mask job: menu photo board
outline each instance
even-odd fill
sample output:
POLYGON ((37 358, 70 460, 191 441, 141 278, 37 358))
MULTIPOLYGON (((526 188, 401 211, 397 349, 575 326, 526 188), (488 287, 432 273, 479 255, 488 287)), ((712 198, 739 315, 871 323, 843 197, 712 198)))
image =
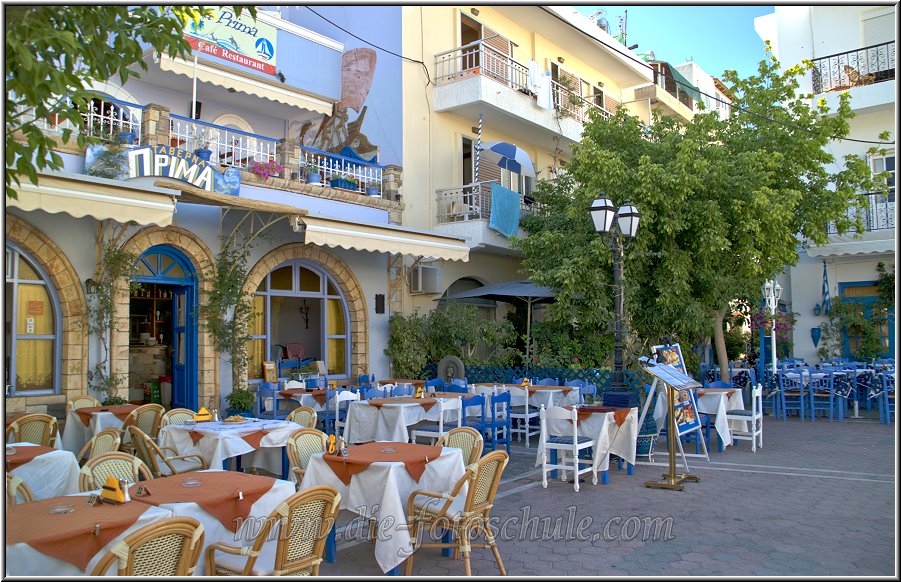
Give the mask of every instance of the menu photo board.
POLYGON ((278 377, 275 362, 269 361, 263 361, 263 376, 264 382, 269 383, 278 383, 278 377))
POLYGON ((655 358, 658 363, 671 365, 683 374, 688 375, 683 356, 681 350, 680 345, 677 343, 670 345, 657 345, 652 347, 655 358))
POLYGON ((672 389, 674 396, 673 411, 677 434, 681 436, 692 431, 700 429, 700 422, 697 415, 695 403, 692 394, 691 389, 672 389))

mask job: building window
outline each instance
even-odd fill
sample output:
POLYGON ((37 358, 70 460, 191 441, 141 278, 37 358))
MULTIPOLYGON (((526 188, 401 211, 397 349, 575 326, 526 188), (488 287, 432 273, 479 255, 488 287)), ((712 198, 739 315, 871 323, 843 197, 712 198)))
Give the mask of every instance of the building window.
POLYGON ((248 360, 248 380, 252 383, 262 381, 262 362, 268 360, 274 361, 302 351, 304 357, 325 362, 328 375, 337 379, 350 377, 350 345, 349 316, 345 299, 334 279, 318 266, 302 260, 292 260, 278 266, 263 279, 254 297, 254 310, 249 323, 248 360))
POLYGON ((889 196, 888 200, 894 203, 895 187, 895 156, 893 154, 884 156, 874 156, 870 158, 873 176, 886 172, 888 173, 887 181, 889 196))
POLYGON ((6 383, 12 395, 39 395, 60 393, 61 323, 59 302, 48 276, 33 258, 13 243, 6 243, 5 317, 5 357, 6 383))
MULTIPOLYGON (((856 282, 854 283, 839 283, 840 295, 843 302, 851 304, 868 319, 872 318, 875 309, 881 309, 877 304, 879 297, 879 288, 877 282, 856 282)), ((885 316, 884 322, 880 330, 881 357, 894 357, 894 309, 889 309, 885 316)), ((842 330, 843 357, 854 357, 863 339, 862 331, 853 326, 842 330)))
POLYGON ((526 195, 531 195, 533 190, 533 178, 516 173, 505 169, 501 169, 501 179, 500 184, 504 187, 521 194, 526 195))

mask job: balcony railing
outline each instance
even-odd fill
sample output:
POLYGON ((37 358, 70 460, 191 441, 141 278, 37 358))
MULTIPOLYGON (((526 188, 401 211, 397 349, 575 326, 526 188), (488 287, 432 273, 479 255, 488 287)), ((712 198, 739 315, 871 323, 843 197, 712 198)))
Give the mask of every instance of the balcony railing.
MULTIPOLYGON (((848 216, 852 218, 856 217, 857 213, 861 213, 865 232, 894 229, 895 227, 895 220, 894 216, 895 208, 895 203, 894 190, 888 196, 877 193, 871 193, 866 195, 868 200, 868 208, 863 210, 852 210, 848 211, 848 216)), ((829 234, 837 234, 837 230, 834 223, 830 222, 827 227, 829 234)))
POLYGON ((843 90, 856 86, 866 85, 888 81, 895 79, 895 42, 889 42, 847 52, 835 54, 813 60, 812 79, 812 86, 814 94, 843 90))
MULTIPOLYGON (((529 68, 487 44, 482 39, 460 47, 435 55, 436 85, 442 85, 466 78, 472 75, 483 75, 531 97, 532 93, 529 88, 529 68)), ((588 120, 588 112, 593 109, 599 110, 605 119, 610 116, 610 112, 590 101, 591 97, 583 97, 556 81, 551 81, 555 107, 564 115, 572 117, 583 123, 588 120)))
POLYGON ((320 174, 326 186, 345 189, 362 193, 367 193, 367 188, 378 188, 378 194, 381 195, 382 187, 382 174, 384 166, 364 162, 360 160, 301 146, 300 151, 300 167, 306 175, 314 171, 320 174))
MULTIPOLYGON (((136 141, 140 143, 141 135, 141 125, 144 106, 107 97, 91 99, 89 110, 80 114, 82 121, 74 122, 62 113, 55 114, 45 119, 36 119, 32 113, 30 118, 35 120, 36 125, 49 133, 60 134, 68 128, 75 134, 83 132, 87 135, 99 138, 102 142, 116 142, 120 132, 132 132, 136 137, 136 141)), ((71 106, 71 102, 66 98, 67 103, 71 106)))
POLYGON ((231 128, 191 119, 170 113, 170 126, 169 137, 171 146, 193 151, 203 146, 212 151, 211 160, 218 164, 246 169, 252 161, 265 162, 277 160, 278 141, 274 138, 250 133, 231 128))
MULTIPOLYGON (((491 211, 491 184, 499 182, 496 181, 486 181, 450 188, 436 190, 438 205, 438 223, 448 223, 475 220, 489 220, 491 211)), ((521 194, 520 196, 521 212, 525 213, 532 212, 537 203, 531 198, 521 194)))

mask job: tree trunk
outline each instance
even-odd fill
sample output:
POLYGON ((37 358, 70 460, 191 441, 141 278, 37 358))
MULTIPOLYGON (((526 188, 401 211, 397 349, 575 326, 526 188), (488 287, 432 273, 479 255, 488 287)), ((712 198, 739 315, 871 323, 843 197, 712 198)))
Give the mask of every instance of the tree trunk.
POLYGON ((728 356, 726 348, 723 325, 726 309, 723 309, 713 312, 714 320, 714 324, 713 337, 718 361, 720 368, 720 380, 729 382, 729 377, 728 356))

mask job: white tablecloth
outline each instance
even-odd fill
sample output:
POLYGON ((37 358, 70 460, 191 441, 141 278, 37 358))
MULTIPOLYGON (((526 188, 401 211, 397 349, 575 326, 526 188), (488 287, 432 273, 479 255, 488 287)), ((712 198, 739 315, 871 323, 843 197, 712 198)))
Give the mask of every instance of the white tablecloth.
MULTIPOLYGON (((191 517, 198 520, 205 529, 204 547, 193 575, 205 575, 205 558, 206 548, 215 541, 237 546, 252 546, 256 534, 260 531, 263 521, 274 509, 277 505, 295 493, 295 483, 275 478, 272 489, 265 493, 252 505, 247 519, 236 532, 231 531, 217 518, 202 508, 199 504, 191 502, 165 503, 157 507, 170 511, 174 517, 191 517)), ((264 545, 258 562, 261 567, 271 569, 274 563, 276 538, 272 537, 264 545)), ((203 481, 203 473, 215 472, 214 470, 189 473, 203 481)), ((217 560, 224 560, 227 554, 217 552, 217 560)), ((203 485, 194 489, 198 495, 203 495, 203 485)), ((167 478, 170 479, 186 479, 184 475, 167 478)), ((237 563, 243 564, 247 557, 240 557, 237 563)), ((148 485, 152 491, 152 481, 148 485)))
MULTIPOLYGON (((523 395, 511 392, 511 407, 520 406, 524 406, 527 400, 530 405, 537 407, 543 406, 547 409, 551 406, 570 406, 579 404, 579 391, 576 386, 564 396, 562 389, 546 389, 543 388, 536 391, 526 399, 523 395)), ((517 385, 495 384, 486 383, 481 385, 474 385, 472 389, 477 394, 490 394, 492 388, 496 387, 498 392, 505 391, 510 392, 510 387, 519 388, 517 385)))
MULTIPOLYGON (((36 501, 63 495, 70 495, 78 492, 79 465, 73 453, 63 450, 57 450, 37 456, 30 461, 15 468, 10 473, 22 479, 32 492, 36 501)), ((17 447, 36 446, 32 443, 23 443, 11 445, 17 447)))
POLYGON ((280 447, 284 447, 290 434, 301 427, 296 423, 284 420, 249 420, 243 423, 232 425, 221 422, 199 423, 195 425, 174 424, 160 428, 160 445, 171 447, 177 451, 179 455, 194 453, 200 454, 211 469, 221 468, 224 460, 242 455, 242 465, 262 468, 275 474, 282 474, 280 447), (269 432, 260 440, 260 449, 256 450, 241 437, 260 430, 269 432), (195 444, 189 434, 194 431, 204 436, 195 444), (253 456, 243 456, 253 452, 253 456))
MULTIPOLYGON (((617 425, 614 416, 614 412, 603 412, 593 413, 579 422, 577 426, 577 435, 589 437, 597 442, 593 452, 593 471, 608 471, 610 454, 615 454, 631 464, 635 465, 636 444, 638 433, 638 408, 632 408, 622 425, 617 425)), ((569 421, 560 419, 552 419, 548 421, 548 430, 551 434, 568 436, 572 434, 572 427, 569 421)), ((539 439, 538 450, 535 466, 540 466, 545 447, 544 439, 539 439)))
MULTIPOLYGON (((102 557, 113 547, 129 535, 141 528, 161 520, 172 516, 172 512, 164 508, 148 506, 147 510, 143 512, 134 524, 128 528, 121 534, 115 537, 98 552, 94 556, 87 565, 86 571, 79 570, 74 564, 45 554, 35 549, 26 543, 19 543, 6 546, 6 576, 65 576, 83 576, 90 573, 102 557)), ((74 503, 86 503, 86 494, 70 495, 74 503)), ((109 571, 110 575, 116 575, 117 562, 115 560, 109 571)), ((15 519, 14 515, 9 512, 6 515, 7 519, 15 519)))
MULTIPOLYGON (((385 404, 380 407, 370 406, 367 401, 354 401, 350 403, 343 437, 348 444, 354 444, 377 441, 409 442, 409 436, 407 427, 424 420, 438 421, 440 408, 437 402, 427 411, 420 404, 409 402, 393 404, 385 404)), ((445 424, 452 421, 455 428, 458 411, 445 411, 445 424)))
MULTIPOLYGON (((408 497, 414 490, 425 490, 437 492, 449 492, 465 471, 461 449, 444 446, 440 457, 427 463, 418 483, 412 478, 402 462, 377 462, 351 477, 350 486, 346 485, 338 478, 319 453, 312 456, 301 484, 301 490, 318 485, 330 485, 336 488, 341 495, 340 507, 354 512, 366 518, 375 518, 378 523, 378 536, 375 546, 375 556, 380 567, 386 572, 403 562, 412 550, 406 516, 408 497)), ((465 497, 465 486, 461 493, 465 497)))
POLYGON ((90 424, 86 427, 75 409, 68 411, 62 437, 62 449, 78 454, 84 446, 93 436, 102 431, 109 428, 121 429, 124 421, 111 412, 92 412, 90 424))
MULTIPOLYGON (((744 409, 742 391, 734 388, 730 397, 727 392, 709 389, 700 389, 705 393, 698 397, 698 412, 716 416, 713 420, 716 431, 722 441, 724 447, 732 444, 731 430, 747 431, 747 421, 739 420, 729 421, 726 417, 726 411, 737 409, 744 409)), ((658 394, 656 405, 654 411, 654 419, 658 427, 658 432, 663 428, 667 412, 667 403, 666 390, 660 390, 658 394)))

